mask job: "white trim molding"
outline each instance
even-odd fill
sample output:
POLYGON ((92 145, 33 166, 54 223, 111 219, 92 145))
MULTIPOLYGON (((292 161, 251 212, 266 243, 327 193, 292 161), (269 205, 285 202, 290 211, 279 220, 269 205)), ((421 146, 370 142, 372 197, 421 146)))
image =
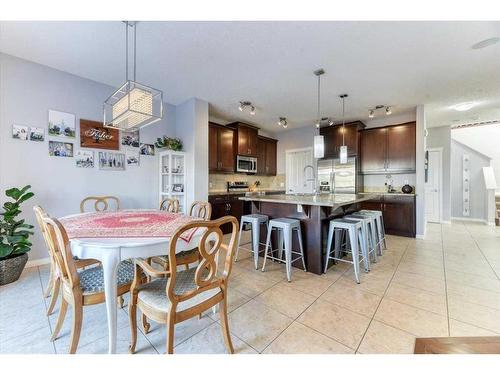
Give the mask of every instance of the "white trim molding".
POLYGON ((489 223, 487 220, 483 219, 476 218, 460 217, 451 217, 451 220, 466 222, 479 222, 489 225, 489 223))
POLYGON ((50 264, 50 258, 48 257, 44 258, 37 259, 31 260, 29 260, 26 265, 26 268, 35 267, 43 265, 50 264))

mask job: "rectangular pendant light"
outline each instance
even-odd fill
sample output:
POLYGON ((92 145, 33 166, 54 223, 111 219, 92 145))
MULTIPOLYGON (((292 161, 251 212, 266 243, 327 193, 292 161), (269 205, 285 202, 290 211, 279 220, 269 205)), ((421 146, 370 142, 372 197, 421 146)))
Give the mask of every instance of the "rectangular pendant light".
POLYGON ((347 150, 347 146, 343 145, 345 146, 340 146, 340 164, 346 164, 347 162, 348 155, 347 150))
POLYGON ((133 81, 127 81, 104 102, 104 126, 130 131, 134 131, 160 120, 163 115, 163 107, 162 92, 153 88, 138 83, 133 81))
POLYGON ((324 136, 322 135, 315 135, 314 138, 314 143, 313 141, 314 146, 313 151, 314 149, 314 158, 318 158, 316 159, 323 158, 324 156, 324 136))

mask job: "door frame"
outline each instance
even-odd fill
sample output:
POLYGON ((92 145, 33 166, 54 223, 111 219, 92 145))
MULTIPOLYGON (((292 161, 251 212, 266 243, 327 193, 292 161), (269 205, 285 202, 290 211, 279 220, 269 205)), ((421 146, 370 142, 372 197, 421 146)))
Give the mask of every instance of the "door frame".
MULTIPOLYGON (((439 174, 439 208, 439 223, 443 223, 443 147, 432 147, 430 148, 426 148, 426 151, 431 152, 438 152, 439 154, 440 173, 439 174)), ((425 183, 424 185, 424 200, 425 198, 425 183)), ((426 223, 428 222, 426 219, 426 223)))
POLYGON ((317 171, 317 160, 314 158, 313 147, 303 147, 305 148, 301 148, 289 149, 285 150, 285 194, 288 194, 288 178, 286 177, 289 173, 288 172, 288 159, 290 154, 292 153, 309 151, 313 153, 313 165, 315 172, 316 175, 317 171))

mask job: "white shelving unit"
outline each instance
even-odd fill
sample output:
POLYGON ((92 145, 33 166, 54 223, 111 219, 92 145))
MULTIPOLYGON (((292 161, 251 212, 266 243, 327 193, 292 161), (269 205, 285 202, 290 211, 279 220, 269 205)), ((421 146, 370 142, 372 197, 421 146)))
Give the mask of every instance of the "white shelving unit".
POLYGON ((159 199, 160 203, 164 198, 170 197, 178 199, 180 204, 180 212, 185 213, 186 209, 185 172, 185 152, 165 151, 159 152, 159 199))

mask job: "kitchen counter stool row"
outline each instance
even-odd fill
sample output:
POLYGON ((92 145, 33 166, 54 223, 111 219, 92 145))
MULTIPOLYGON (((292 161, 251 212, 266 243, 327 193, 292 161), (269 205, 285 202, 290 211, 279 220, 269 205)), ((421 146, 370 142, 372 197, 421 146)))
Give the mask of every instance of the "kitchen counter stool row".
MULTIPOLYGON (((326 273, 331 259, 334 263, 341 262, 347 262, 353 264, 355 281, 360 284, 360 263, 363 263, 365 273, 369 272, 371 262, 377 262, 378 257, 386 247, 385 232, 382 212, 374 210, 361 210, 340 218, 332 219, 329 224, 324 273, 326 273), (347 258, 348 253, 351 259, 347 258)), ((241 217, 237 251, 235 261, 237 261, 240 248, 253 253, 254 266, 257 271, 260 247, 265 246, 262 270, 264 272, 268 258, 274 261, 286 263, 287 281, 291 282, 292 268, 292 263, 301 261, 304 271, 306 271, 306 266, 304 256, 303 240, 301 231, 300 220, 288 218, 269 219, 268 215, 256 214, 249 214, 241 217), (243 231, 250 225, 251 235, 251 241, 244 244, 240 243, 243 231), (296 233, 300 251, 296 252, 292 250, 293 233, 296 233), (273 231, 278 232, 277 249, 272 248, 271 236, 273 231), (266 243, 260 242, 261 225, 267 228, 266 243), (251 248, 244 247, 251 243, 251 248), (296 255, 295 259, 292 255, 296 255)))

